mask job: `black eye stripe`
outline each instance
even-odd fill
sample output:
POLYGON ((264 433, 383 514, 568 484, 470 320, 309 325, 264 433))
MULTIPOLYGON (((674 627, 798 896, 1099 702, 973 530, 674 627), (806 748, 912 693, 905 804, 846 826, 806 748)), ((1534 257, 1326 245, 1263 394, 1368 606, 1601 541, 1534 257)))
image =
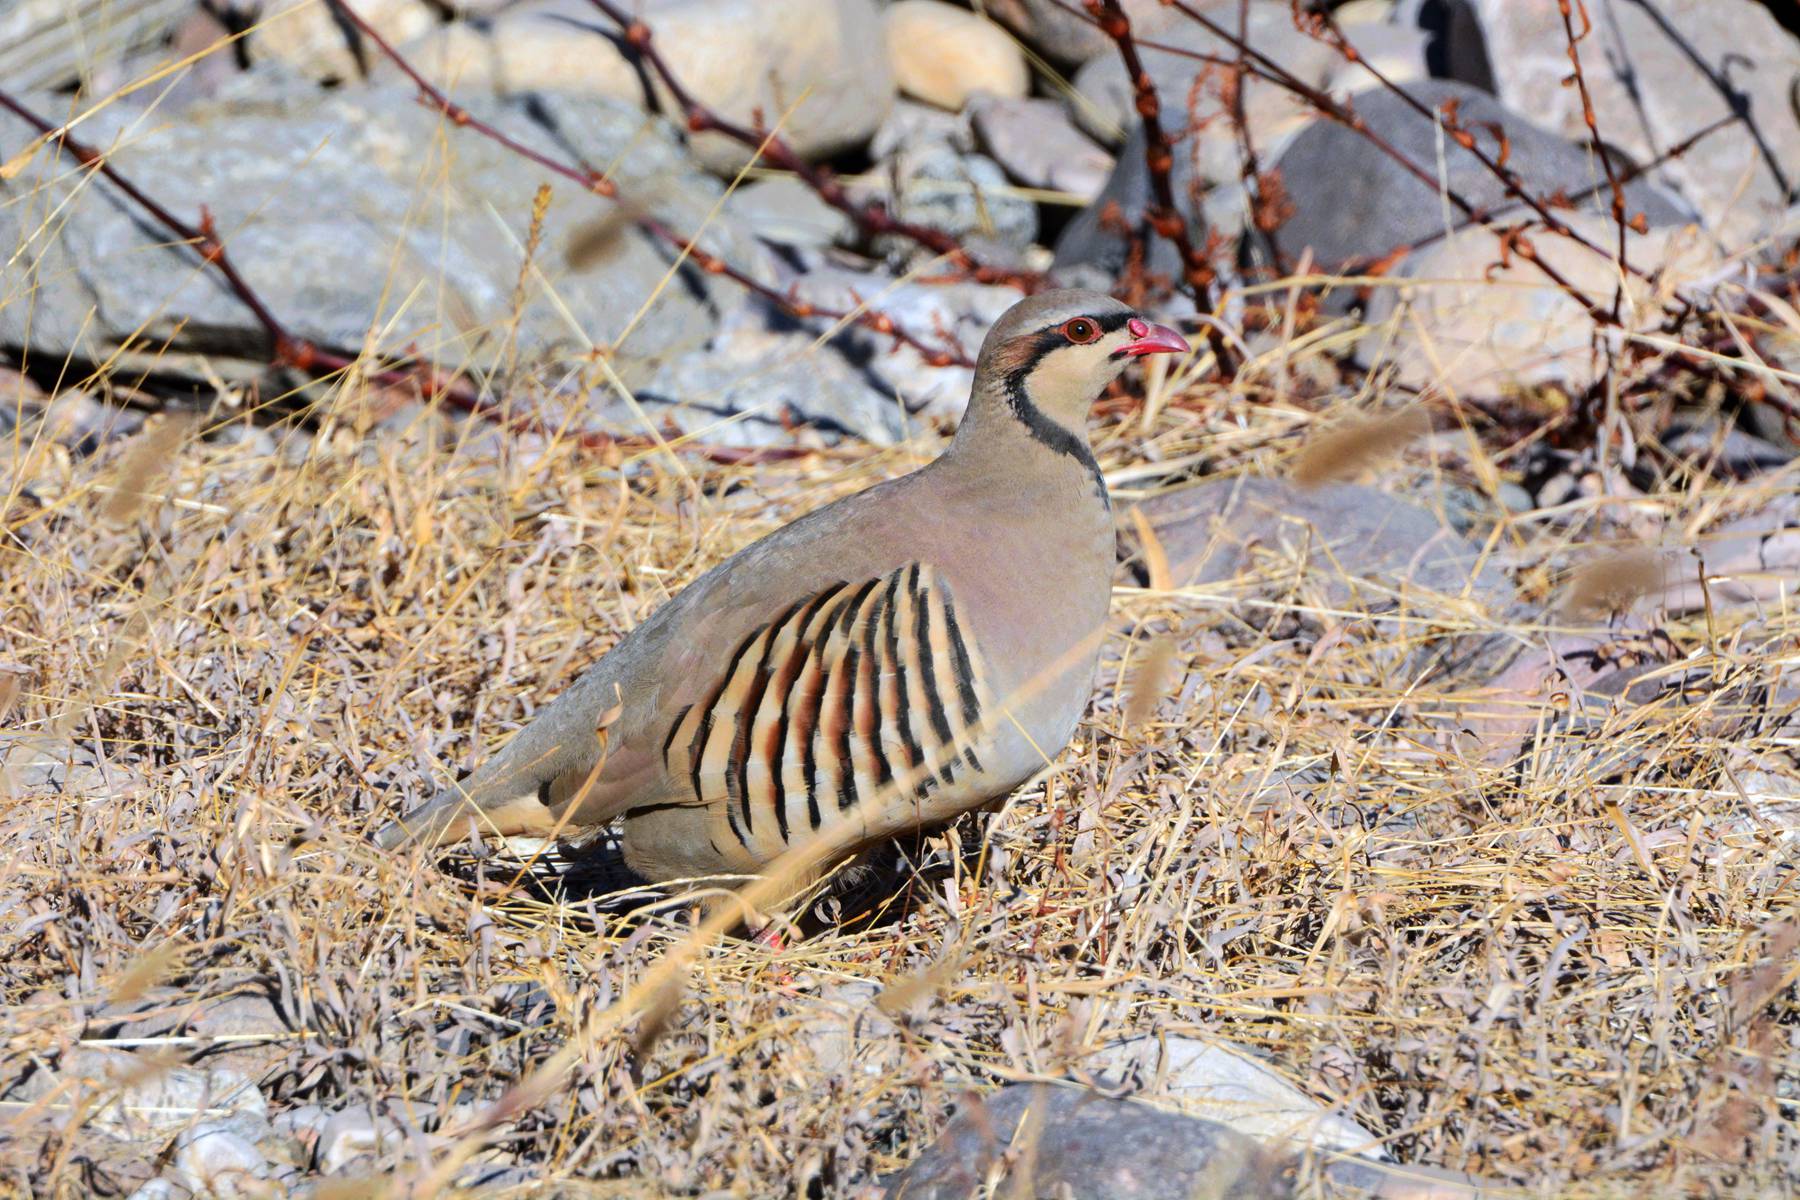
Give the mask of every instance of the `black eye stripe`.
POLYGON ((1070 341, 1063 330, 1071 320, 1086 320, 1097 326, 1100 336, 1119 330, 1137 316, 1131 310, 1097 315, 1079 314, 1075 317, 1068 318, 1049 328, 1027 336, 1032 338, 1033 351, 1024 365, 1028 369, 1050 351, 1070 345, 1070 341))

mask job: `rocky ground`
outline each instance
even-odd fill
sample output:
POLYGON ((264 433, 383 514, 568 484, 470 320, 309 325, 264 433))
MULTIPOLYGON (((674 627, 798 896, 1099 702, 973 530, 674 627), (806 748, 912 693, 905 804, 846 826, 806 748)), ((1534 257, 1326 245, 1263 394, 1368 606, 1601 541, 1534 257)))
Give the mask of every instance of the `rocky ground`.
POLYGON ((1316 21, 1275 0, 1125 1, 1139 73, 1078 2, 900 0, 353 0, 346 6, 22 0, 0 19, 0 374, 0 1190, 55 1196, 1110 1196, 1787 1194, 1800 1184, 1794 849, 1800 836, 1800 207, 1800 23, 1783 4, 1705 0, 1559 5, 1553 0, 1354 0, 1316 21), (955 426, 984 327, 1025 290, 1050 282, 1108 286, 1192 331, 1196 355, 1101 399, 1094 437, 1121 518, 1115 624, 1093 710, 1056 769, 1009 800, 796 907, 787 948, 701 937, 690 898, 636 885, 601 847, 471 846, 444 862, 374 851, 366 832, 499 741, 672 591, 779 522, 930 458, 955 426), (1141 116, 1153 90, 1170 153, 1141 116))

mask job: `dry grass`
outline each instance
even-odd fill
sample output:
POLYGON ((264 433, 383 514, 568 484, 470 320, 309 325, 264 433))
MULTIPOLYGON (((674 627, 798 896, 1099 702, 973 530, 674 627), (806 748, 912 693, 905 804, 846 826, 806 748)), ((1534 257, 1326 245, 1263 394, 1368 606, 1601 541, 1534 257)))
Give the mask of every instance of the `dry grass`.
MULTIPOLYGON (((1610 1195, 1629 1188, 1779 1193, 1796 1158, 1792 842, 1752 818, 1737 782, 1747 762, 1793 755, 1791 682, 1783 726, 1766 693, 1793 675, 1800 621, 1791 610, 1725 612, 1668 626, 1686 670, 1716 682, 1686 700, 1632 708, 1577 698, 1543 710, 1537 740, 1497 761, 1456 731, 1502 697, 1402 672, 1419 640, 1443 629, 1486 628, 1541 642, 1544 628, 1440 598, 1389 624, 1335 610, 1273 563, 1224 598, 1123 587, 1093 714, 1047 781, 925 846, 908 913, 866 930, 823 933, 777 953, 732 940, 703 951, 647 1059, 633 1057, 634 1026, 573 1042, 573 1070, 517 1101, 468 1151, 533 1162, 544 1179, 619 1180, 580 1196, 853 1194, 920 1151, 965 1088, 1065 1072, 1091 1047, 1136 1032, 1192 1030, 1261 1048, 1301 1086, 1365 1124, 1401 1159, 1478 1172, 1537 1195, 1610 1195)), ((15 788, 0 830, 7 1077, 68 1052, 98 1007, 156 987, 159 998, 268 989, 297 1024, 250 1059, 272 1107, 370 1105, 415 1133, 378 1160, 382 1170, 438 1159, 477 1113, 635 985, 689 929, 689 905, 527 890, 503 855, 474 862, 464 879, 366 845, 367 830, 515 728, 607 645, 703 568, 795 513, 909 467, 935 447, 839 452, 788 465, 670 471, 667 458, 598 462, 564 444, 496 458, 458 445, 456 431, 426 415, 394 428, 309 435, 213 417, 123 528, 106 519, 144 442, 113 443, 89 461, 30 444, 5 516, 0 679, 19 679, 9 730, 54 755, 89 755, 63 787, 15 788)), ((1223 467, 1277 471, 1297 413, 1193 393, 1140 436, 1135 419, 1108 422, 1102 459, 1113 468, 1211 451, 1223 467)), ((117 1145, 44 1104, 12 1119, 5 1154, 15 1184, 69 1196, 135 1177, 117 1145)), ((1523 571, 1572 563, 1604 531, 1576 521, 1499 525, 1523 571)), ((1698 488, 1651 497, 1672 524, 1721 498, 1698 488)))
MULTIPOLYGON (((375 851, 365 834, 489 750, 683 584, 784 519, 925 461, 941 435, 746 469, 660 453, 626 459, 397 409, 395 396, 355 384, 282 423, 220 405, 193 423, 165 416, 85 457, 30 420, 6 430, 0 525, 0 1090, 129 1043, 131 1076, 0 1100, 0 1194, 126 1194, 171 1155, 180 1126, 136 1142, 109 1134, 104 1099, 190 1062, 248 1072, 277 1118, 307 1106, 368 1110, 404 1132, 315 1196, 365 1196, 457 1161, 527 1163, 538 1181, 515 1194, 587 1196, 857 1196, 920 1153, 969 1089, 1081 1071, 1085 1051, 1136 1033, 1194 1033, 1256 1047, 1301 1088, 1360 1122, 1398 1159, 1477 1173, 1526 1196, 1780 1195, 1800 1186, 1800 1025, 1795 1022, 1795 838, 1756 780, 1796 776, 1800 620, 1788 591, 1765 607, 1723 605, 1662 627, 1679 692, 1639 706, 1570 691, 1535 697, 1421 672, 1422 651, 1456 634, 1542 647, 1577 616, 1558 608, 1558 583, 1602 548, 1707 528, 1796 488, 1795 469, 1738 486, 1677 474, 1644 497, 1606 489, 1515 518, 1489 503, 1477 533, 1532 603, 1498 611, 1459 595, 1412 595, 1399 613, 1344 608, 1285 546, 1267 546, 1231 586, 1182 591, 1155 560, 1145 589, 1121 581, 1094 709, 1048 778, 920 846, 901 893, 843 905, 867 927, 826 930, 778 952, 734 939, 696 944, 697 904, 643 888, 620 895, 491 845, 447 872, 424 858, 375 851), (159 1032, 185 998, 269 995, 286 1020, 201 1040, 159 1032), (1510 723, 1533 735, 1502 754, 1465 732, 1510 723), (678 951, 693 955, 686 977, 654 973, 678 951)), ((1119 482, 1120 512, 1194 469, 1324 479, 1384 468, 1411 493, 1446 504, 1454 487, 1487 499, 1532 448, 1529 439, 1425 437, 1419 409, 1342 425, 1319 414, 1346 391, 1316 380, 1364 331, 1344 323, 1266 350, 1231 392, 1172 383, 1151 414, 1124 400, 1103 405, 1099 456, 1119 482)), ((580 266, 617 232, 602 219, 550 254, 580 266)), ((0 411, 13 412, 17 379, 0 372, 0 411)))

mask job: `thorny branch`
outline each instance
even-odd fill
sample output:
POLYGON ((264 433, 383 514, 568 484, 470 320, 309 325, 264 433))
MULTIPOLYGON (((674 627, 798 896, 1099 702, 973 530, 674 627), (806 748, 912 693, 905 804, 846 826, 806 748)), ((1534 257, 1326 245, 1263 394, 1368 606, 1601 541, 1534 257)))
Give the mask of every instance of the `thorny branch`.
MULTIPOLYGON (((1299 78, 1182 0, 1165 0, 1252 61, 1259 74, 1306 100, 1319 112, 1351 128, 1434 191, 1440 191, 1461 213, 1485 225, 1489 215, 1382 138, 1355 111, 1299 78)), ((1598 321, 1609 324, 1606 313, 1554 267, 1543 261, 1520 227, 1499 232, 1510 251, 1527 260, 1598 321)), ((1377 79, 1430 119, 1437 120, 1437 116, 1365 62, 1377 79)), ((1216 57, 1159 44, 1155 48, 1205 61, 1225 61, 1216 57)), ((1365 61, 1340 35, 1337 49, 1350 61, 1365 61)), ((1527 203, 1541 209, 1534 198, 1526 197, 1527 203)), ((1524 193, 1514 182, 1507 186, 1524 193)), ((1567 228, 1553 218, 1556 227, 1567 228)))
MULTIPOLYGON (((1272 171, 1267 177, 1263 174, 1253 138, 1245 101, 1245 91, 1248 63, 1246 53, 1240 48, 1230 78, 1230 114, 1237 133, 1241 158, 1240 179, 1251 202, 1252 219, 1267 241, 1272 260, 1278 272, 1286 269, 1278 238, 1278 226, 1286 219, 1279 182, 1272 171)), ((1247 46, 1250 0, 1238 0, 1237 31, 1240 42, 1247 46)))
MULTIPOLYGON (((357 369, 365 359, 294 334, 236 268, 204 207, 198 225, 183 220, 135 185, 95 149, 74 138, 66 128, 51 124, 0 88, 0 104, 80 164, 97 172, 183 244, 192 248, 206 265, 212 267, 271 339, 270 363, 319 379, 357 369)), ((462 411, 497 422, 510 430, 548 435, 548 431, 532 417, 508 414, 473 391, 465 381, 447 378, 426 364, 381 366, 365 372, 369 378, 389 386, 419 385, 425 396, 439 398, 462 411)), ((748 451, 730 447, 696 446, 697 451, 717 462, 731 463, 789 455, 788 447, 748 451)), ((620 438, 601 432, 586 432, 576 436, 583 449, 648 448, 648 439, 620 438)))
MULTIPOLYGON (((815 318, 858 325, 916 349, 930 366, 939 367, 954 365, 973 367, 973 361, 960 346, 931 345, 901 328, 887 314, 866 310, 839 311, 800 301, 773 288, 701 248, 695 238, 684 237, 653 217, 641 214, 632 217, 636 225, 692 260, 704 272, 729 278, 797 319, 815 318)), ((328 0, 339 12, 416 86, 422 102, 441 113, 451 124, 477 132, 549 171, 603 197, 617 198, 616 185, 601 173, 540 153, 473 115, 424 77, 402 54, 344 0, 328 0)))
MULTIPOLYGON (((1395 83, 1351 45, 1332 16, 1324 12, 1313 13, 1309 22, 1299 8, 1299 0, 1291 0, 1302 29, 1323 39, 1349 61, 1360 63, 1378 83, 1426 119, 1441 122, 1450 136, 1502 185, 1508 196, 1525 205, 1548 230, 1604 257, 1612 257, 1571 228, 1525 187, 1517 174, 1504 164, 1506 149, 1503 137, 1501 157, 1497 159, 1482 148, 1474 136, 1455 122, 1453 113, 1436 112, 1395 83)), ((1618 264, 1622 270, 1633 271, 1621 254, 1618 264)))
MULTIPOLYGON (((217 232, 210 213, 203 208, 197 226, 179 218, 121 174, 102 154, 30 110, 5 91, 0 89, 0 105, 37 130, 47 142, 51 142, 82 165, 98 172, 181 242, 191 247, 208 266, 212 267, 270 337, 272 364, 293 369, 316 378, 353 369, 360 359, 293 334, 237 270, 217 232)), ((410 368, 389 366, 369 372, 370 377, 387 385, 419 384, 427 394, 436 394, 465 411, 486 416, 496 416, 494 410, 459 381, 445 379, 428 366, 410 368)))
MULTIPOLYGON (((1579 5, 1583 28, 1579 35, 1575 32, 1571 0, 1558 0, 1560 14, 1567 40, 1567 52, 1572 68, 1572 78, 1578 89, 1585 121, 1594 153, 1602 165, 1611 193, 1611 213, 1618 230, 1617 260, 1623 266, 1626 262, 1628 221, 1623 186, 1611 156, 1600 139, 1595 112, 1581 62, 1578 43, 1592 31, 1592 23, 1583 0, 1574 0, 1579 5)), ((1618 321, 1623 289, 1616 289, 1611 310, 1613 321, 1618 321)), ((1638 232, 1642 232, 1642 221, 1640 216, 1638 232)))
MULTIPOLYGON (((1181 260, 1184 278, 1202 314, 1212 314, 1217 307, 1213 289, 1217 274, 1203 251, 1194 245, 1185 218, 1177 205, 1171 177, 1173 162, 1172 144, 1161 122, 1160 103, 1153 79, 1142 66, 1132 34, 1130 22, 1117 0, 1085 0, 1089 12, 1100 28, 1116 44, 1135 94, 1135 104, 1145 132, 1145 154, 1153 201, 1147 216, 1152 229, 1175 247, 1181 260)), ((1223 376, 1230 378, 1236 361, 1217 327, 1209 322, 1204 323, 1206 339, 1223 376)))

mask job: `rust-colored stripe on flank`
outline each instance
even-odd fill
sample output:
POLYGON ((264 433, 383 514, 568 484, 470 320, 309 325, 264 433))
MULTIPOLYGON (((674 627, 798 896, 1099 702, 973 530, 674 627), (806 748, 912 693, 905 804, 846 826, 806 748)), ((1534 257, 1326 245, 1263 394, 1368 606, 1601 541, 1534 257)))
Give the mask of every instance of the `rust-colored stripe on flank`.
POLYGON ((814 619, 816 623, 797 672, 788 690, 789 702, 798 689, 799 705, 791 710, 784 705, 782 738, 775 768, 778 775, 785 756, 789 729, 801 754, 803 782, 810 824, 816 830, 821 822, 816 786, 817 752, 816 738, 823 695, 830 682, 825 656, 845 605, 854 605, 856 593, 849 597, 842 595, 846 584, 840 583, 830 592, 835 601, 821 607, 814 619))
MULTIPOLYGON (((907 759, 906 768, 910 778, 918 774, 924 765, 924 751, 912 727, 911 704, 907 667, 899 640, 905 619, 900 603, 904 594, 900 592, 901 577, 903 573, 910 579, 916 577, 917 563, 902 571, 897 571, 890 576, 887 592, 887 609, 884 635, 886 659, 892 666, 893 719, 907 759)), ((921 791, 932 781, 927 778, 914 782, 914 790, 921 791)))
POLYGON ((754 834, 753 807, 747 779, 750 749, 750 738, 756 714, 760 708, 769 678, 770 659, 781 631, 804 605, 803 600, 788 609, 764 630, 762 651, 746 692, 736 711, 731 750, 727 761, 728 803, 732 798, 730 794, 730 781, 735 778, 736 792, 745 831, 754 834))
POLYGON ((932 586, 919 590, 915 565, 914 588, 914 600, 917 610, 914 637, 920 649, 920 673, 927 701, 928 718, 942 748, 949 749, 953 740, 953 733, 942 701, 936 676, 937 656, 932 631, 932 612, 939 587, 932 586))
POLYGON ((822 607, 847 585, 840 581, 816 596, 801 614, 793 646, 776 677, 776 694, 779 698, 779 712, 770 732, 769 741, 763 748, 763 759, 769 766, 771 799, 781 840, 785 844, 789 839, 789 825, 786 809, 786 794, 782 771, 794 682, 797 675, 803 667, 811 649, 808 637, 813 621, 822 607))
MULTIPOLYGON (((759 636, 760 631, 753 631, 740 644, 704 707, 698 729, 690 745, 690 783, 696 801, 706 800, 701 785, 701 776, 705 749, 710 740, 715 725, 717 704, 728 688, 744 658, 759 636)), ((726 815, 732 834, 748 849, 748 842, 743 831, 738 828, 735 814, 731 810, 728 795, 726 807, 726 815)), ((727 772, 727 784, 729 792, 729 772, 727 772)))
POLYGON ((867 729, 859 723, 857 730, 870 750, 875 770, 874 784, 878 795, 892 782, 893 773, 882 746, 880 736, 882 720, 881 690, 882 686, 882 627, 887 615, 884 593, 874 598, 872 609, 866 619, 862 649, 862 675, 858 676, 858 694, 862 695, 861 682, 863 676, 868 677, 867 710, 872 716, 867 729))
MULTIPOLYGON (((857 620, 879 581, 872 579, 864 583, 842 607, 840 618, 828 639, 837 639, 839 657, 823 659, 823 685, 821 689, 821 719, 816 723, 814 741, 809 747, 810 756, 816 764, 817 743, 823 739, 828 760, 835 759, 835 790, 840 811, 852 807, 859 798, 851 743, 859 663, 857 620), (836 721, 827 738, 827 714, 836 721), (825 707, 832 698, 833 688, 836 692, 834 705, 825 707)), ((809 780, 817 780, 817 773, 809 771, 809 780)), ((809 790, 809 801, 815 792, 809 790)))

